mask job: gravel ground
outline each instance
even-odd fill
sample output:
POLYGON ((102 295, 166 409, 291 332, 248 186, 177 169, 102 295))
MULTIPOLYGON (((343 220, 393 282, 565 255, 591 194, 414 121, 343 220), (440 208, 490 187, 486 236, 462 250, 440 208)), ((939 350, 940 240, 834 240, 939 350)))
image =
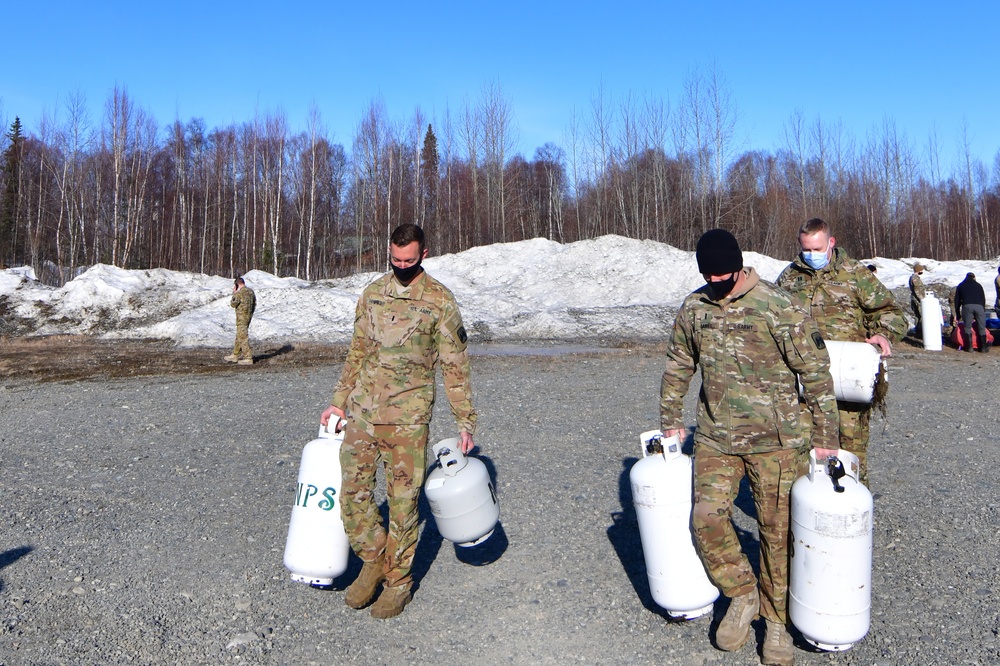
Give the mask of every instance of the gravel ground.
MULTIPOLYGON (((0 577, 0 664, 563 664, 757 664, 761 634, 737 653, 718 652, 709 640, 726 603, 708 617, 686 623, 668 621, 649 596, 626 473, 638 455, 638 433, 656 427, 662 346, 593 351, 547 347, 530 354, 516 348, 480 347, 473 361, 475 401, 481 413, 480 454, 496 474, 503 526, 483 547, 467 551, 442 540, 428 519, 418 547, 415 598, 402 617, 381 622, 343 605, 343 589, 360 568, 357 559, 330 591, 292 583, 281 562, 301 447, 310 439, 340 369, 335 357, 296 366, 268 363, 208 372, 48 382, 12 377, 2 379, 0 577)), ((892 361, 889 419, 873 424, 871 474, 876 503, 873 618, 869 636, 847 653, 814 653, 798 640, 797 664, 991 664, 1000 662, 997 471, 1000 465, 995 433, 998 398, 992 387, 1000 354, 925 353, 904 343, 892 361)), ((431 439, 452 436, 453 420, 440 403, 431 439)), ((738 515, 748 545, 756 546, 752 517, 738 515)), ((745 487, 740 506, 751 508, 745 487)), ((693 423, 693 391, 687 407, 693 423)))

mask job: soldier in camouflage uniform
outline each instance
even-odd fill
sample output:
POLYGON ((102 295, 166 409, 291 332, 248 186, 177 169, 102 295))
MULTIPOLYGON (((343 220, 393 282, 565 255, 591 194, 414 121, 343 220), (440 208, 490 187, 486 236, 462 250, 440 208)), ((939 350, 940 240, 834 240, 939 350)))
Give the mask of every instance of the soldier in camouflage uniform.
POLYGON ((253 365, 253 356, 249 343, 248 328, 256 307, 256 300, 254 291, 245 284, 244 278, 240 277, 235 280, 230 305, 236 310, 236 337, 232 355, 228 355, 223 359, 229 362, 235 362, 241 365, 253 365))
POLYGON ((389 247, 392 270, 369 285, 358 300, 352 342, 329 408, 324 411, 320 420, 325 426, 332 415, 348 420, 341 455, 343 482, 341 506, 345 528, 354 551, 365 562, 361 573, 347 590, 345 601, 352 608, 363 608, 373 598, 380 582, 385 588, 370 611, 373 617, 384 619, 400 614, 411 599, 411 570, 418 537, 418 498, 425 476, 428 429, 435 397, 435 372, 440 362, 446 393, 458 425, 461 450, 466 454, 474 447, 473 438, 477 416, 471 404, 471 385, 466 332, 455 300, 450 290, 424 272, 419 262, 427 255, 422 229, 407 223, 394 230, 389 247), (383 525, 374 497, 376 468, 380 461, 385 471, 389 511, 388 531, 383 525))
POLYGON ((922 336, 921 329, 921 300, 926 296, 926 289, 920 276, 926 268, 918 262, 913 265, 913 272, 909 279, 909 286, 911 298, 910 305, 915 318, 915 329, 917 334, 922 336))
POLYGON ((723 650, 738 650, 749 638, 751 620, 761 614, 766 620, 766 637, 762 649, 763 663, 791 666, 795 657, 787 627, 788 546, 790 525, 789 498, 793 482, 805 470, 810 439, 820 457, 827 457, 836 446, 837 412, 825 343, 806 312, 794 304, 787 293, 760 278, 753 268, 744 268, 739 244, 729 232, 717 228, 704 234, 697 245, 698 266, 708 283, 684 299, 675 321, 661 385, 661 428, 666 435, 683 434, 682 406, 692 375, 700 367, 702 383, 695 436, 693 529, 699 553, 711 579, 732 602, 716 633, 716 644, 723 650), (756 509, 760 540, 760 578, 758 583, 730 519, 742 476, 748 475, 756 509), (801 400, 796 385, 797 378, 803 387, 801 400))
MULTIPOLYGON (((878 346, 883 359, 891 355, 891 345, 899 342, 907 332, 908 324, 902 309, 896 304, 890 291, 863 265, 849 257, 844 250, 837 246, 829 224, 818 218, 813 218, 800 227, 798 239, 802 252, 778 277, 777 284, 791 293, 795 300, 811 314, 824 339, 841 341, 866 342, 878 346)), ((871 405, 839 401, 840 447, 858 456, 860 463, 859 475, 862 482, 867 484, 867 458, 871 405)))

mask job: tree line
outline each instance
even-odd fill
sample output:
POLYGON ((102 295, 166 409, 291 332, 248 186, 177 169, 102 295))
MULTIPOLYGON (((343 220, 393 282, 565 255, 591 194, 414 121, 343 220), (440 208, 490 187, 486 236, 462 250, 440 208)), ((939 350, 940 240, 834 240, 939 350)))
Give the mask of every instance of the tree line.
POLYGON ((661 241, 690 251, 703 231, 718 226, 733 231, 745 249, 787 259, 795 252, 795 231, 804 220, 818 216, 833 222, 839 245, 858 257, 994 258, 1000 250, 1000 152, 991 170, 973 157, 964 127, 959 149, 963 162, 944 173, 935 136, 919 147, 888 118, 860 141, 841 127, 793 113, 785 124, 785 145, 776 151, 742 150, 737 135, 737 108, 716 73, 690 75, 675 109, 659 98, 626 96, 611 101, 599 90, 586 111, 574 115, 560 143, 545 143, 528 159, 519 153, 513 104, 496 82, 485 85, 478 99, 431 121, 419 109, 405 122, 392 121, 380 99, 370 102, 348 147, 331 141, 315 108, 310 112, 304 131, 293 132, 280 109, 228 127, 208 128, 200 118, 161 127, 122 87, 111 90, 99 119, 91 119, 82 96, 73 96, 58 114, 27 130, 16 117, 0 143, 0 264, 32 266, 42 281, 61 285, 83 267, 102 262, 130 269, 161 268, 233 276, 255 269, 312 280, 386 268, 388 235, 397 224, 414 221, 425 228, 434 254, 460 251, 474 246, 542 237, 565 243, 610 234, 661 241))

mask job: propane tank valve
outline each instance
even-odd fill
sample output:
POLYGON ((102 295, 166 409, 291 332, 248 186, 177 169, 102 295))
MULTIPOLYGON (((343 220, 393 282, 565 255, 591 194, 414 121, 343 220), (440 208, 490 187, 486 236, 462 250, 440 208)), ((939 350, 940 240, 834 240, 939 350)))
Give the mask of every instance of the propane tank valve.
POLYGON ((662 438, 660 435, 656 435, 648 440, 645 447, 647 455, 661 454, 664 452, 662 442, 662 438))
POLYGON ((844 487, 839 484, 839 479, 847 475, 847 473, 842 462, 835 456, 830 456, 827 460, 827 472, 833 483, 835 492, 840 493, 844 493, 844 487))

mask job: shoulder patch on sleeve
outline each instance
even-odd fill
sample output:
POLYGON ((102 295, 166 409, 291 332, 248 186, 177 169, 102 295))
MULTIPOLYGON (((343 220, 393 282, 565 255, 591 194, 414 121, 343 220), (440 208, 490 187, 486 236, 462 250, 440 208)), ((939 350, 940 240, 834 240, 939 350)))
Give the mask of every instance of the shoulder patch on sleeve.
POLYGON ((462 344, 466 343, 468 338, 467 333, 464 326, 460 326, 456 333, 459 340, 462 344))
POLYGON ((821 350, 826 348, 826 346, 821 334, 817 330, 811 333, 812 339, 817 349, 821 350))

